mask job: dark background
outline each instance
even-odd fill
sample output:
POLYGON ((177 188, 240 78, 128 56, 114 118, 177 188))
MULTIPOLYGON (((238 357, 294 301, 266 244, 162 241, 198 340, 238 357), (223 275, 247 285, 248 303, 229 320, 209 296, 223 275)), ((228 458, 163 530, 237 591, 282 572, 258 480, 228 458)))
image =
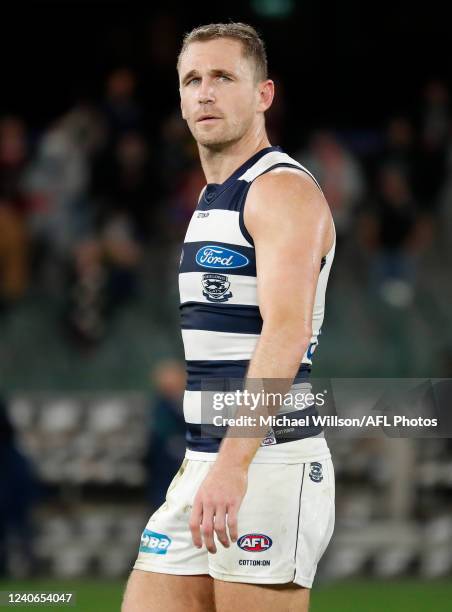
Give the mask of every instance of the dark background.
POLYGON ((184 32, 201 23, 232 20, 250 21, 258 27, 267 45, 271 75, 277 74, 284 82, 291 111, 303 119, 302 123, 353 128, 378 125, 392 114, 411 108, 427 79, 438 77, 450 81, 450 26, 444 3, 377 2, 365 4, 351 1, 324 3, 308 0, 294 3, 288 18, 266 18, 256 13, 248 2, 233 1, 213 7, 211 2, 180 3, 172 1, 146 6, 133 2, 81 1, 9 3, 3 8, 1 46, 3 90, 1 104, 3 110, 22 113, 32 124, 42 125, 57 113, 61 113, 79 96, 93 97, 101 95, 102 76, 117 65, 126 64, 140 71, 142 79, 140 84, 149 112, 161 112, 167 103, 177 104, 177 78, 171 56, 184 32), (175 37, 162 42, 169 47, 167 64, 156 72, 153 66, 151 36, 162 27, 175 37))

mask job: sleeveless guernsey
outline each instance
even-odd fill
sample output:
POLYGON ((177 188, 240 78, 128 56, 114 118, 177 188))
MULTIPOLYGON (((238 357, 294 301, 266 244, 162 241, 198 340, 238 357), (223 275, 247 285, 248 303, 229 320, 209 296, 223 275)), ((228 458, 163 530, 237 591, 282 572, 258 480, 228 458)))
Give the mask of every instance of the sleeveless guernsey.
MULTIPOLYGON (((261 149, 241 166, 222 184, 206 184, 188 227, 181 255, 179 279, 181 326, 186 361, 187 381, 184 397, 184 415, 187 426, 187 447, 191 454, 217 452, 222 436, 221 430, 208 436, 202 428, 201 395, 210 379, 244 379, 248 365, 259 337, 263 322, 258 307, 255 251, 253 241, 244 224, 243 215, 246 196, 253 181, 259 176, 277 167, 291 167, 306 173, 318 184, 312 174, 277 146, 261 149)), ((317 284, 312 321, 313 332, 310 344, 302 359, 294 384, 308 379, 324 316, 325 292, 335 250, 335 242, 327 255, 323 258, 317 284)), ((281 452, 295 440, 323 436, 321 426, 300 427, 289 439, 271 432, 261 446, 279 444, 281 452)), ((318 414, 313 406, 290 414, 291 417, 318 414)))

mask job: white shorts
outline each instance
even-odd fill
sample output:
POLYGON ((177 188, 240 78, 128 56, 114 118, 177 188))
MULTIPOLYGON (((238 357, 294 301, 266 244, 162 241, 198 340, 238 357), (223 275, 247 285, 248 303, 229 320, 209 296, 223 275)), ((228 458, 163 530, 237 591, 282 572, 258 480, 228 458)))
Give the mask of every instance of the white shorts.
MULTIPOLYGON (((140 549, 134 568, 153 572, 183 575, 208 574, 214 578, 226 581, 263 584, 276 584, 293 582, 307 588, 311 588, 318 563, 330 540, 334 526, 334 468, 326 445, 327 454, 308 461, 284 463, 252 462, 248 474, 248 488, 238 515, 239 539, 226 549, 216 540, 217 554, 210 554, 205 547, 198 549, 193 544, 188 523, 195 494, 213 464, 212 460, 200 460, 186 457, 170 485, 165 502, 151 517, 142 535, 140 549)), ((207 453, 195 453, 201 457, 207 453)))

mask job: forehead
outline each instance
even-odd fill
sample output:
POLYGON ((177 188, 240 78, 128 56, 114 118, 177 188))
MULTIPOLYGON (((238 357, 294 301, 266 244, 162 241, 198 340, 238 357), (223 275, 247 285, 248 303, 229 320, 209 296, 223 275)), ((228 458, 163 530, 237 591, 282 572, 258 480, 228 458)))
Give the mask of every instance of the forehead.
POLYGON ((190 71, 195 70, 200 72, 221 69, 227 70, 238 73, 249 72, 252 68, 251 61, 244 56, 242 43, 240 41, 226 38, 221 38, 205 41, 196 41, 189 44, 181 57, 180 66, 180 76, 182 77, 190 71))

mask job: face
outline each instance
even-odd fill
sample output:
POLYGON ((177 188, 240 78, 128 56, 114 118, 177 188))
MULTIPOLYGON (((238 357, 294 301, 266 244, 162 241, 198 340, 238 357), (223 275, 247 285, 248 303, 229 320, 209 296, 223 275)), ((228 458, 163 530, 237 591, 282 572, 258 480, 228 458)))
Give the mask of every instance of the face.
POLYGON ((255 67, 252 59, 244 58, 241 43, 233 39, 221 38, 208 41, 191 43, 182 55, 179 70, 181 105, 182 114, 198 144, 208 147, 221 148, 239 140, 263 121, 263 113, 271 104, 273 97, 273 83, 269 80, 257 83, 255 75, 255 67))

